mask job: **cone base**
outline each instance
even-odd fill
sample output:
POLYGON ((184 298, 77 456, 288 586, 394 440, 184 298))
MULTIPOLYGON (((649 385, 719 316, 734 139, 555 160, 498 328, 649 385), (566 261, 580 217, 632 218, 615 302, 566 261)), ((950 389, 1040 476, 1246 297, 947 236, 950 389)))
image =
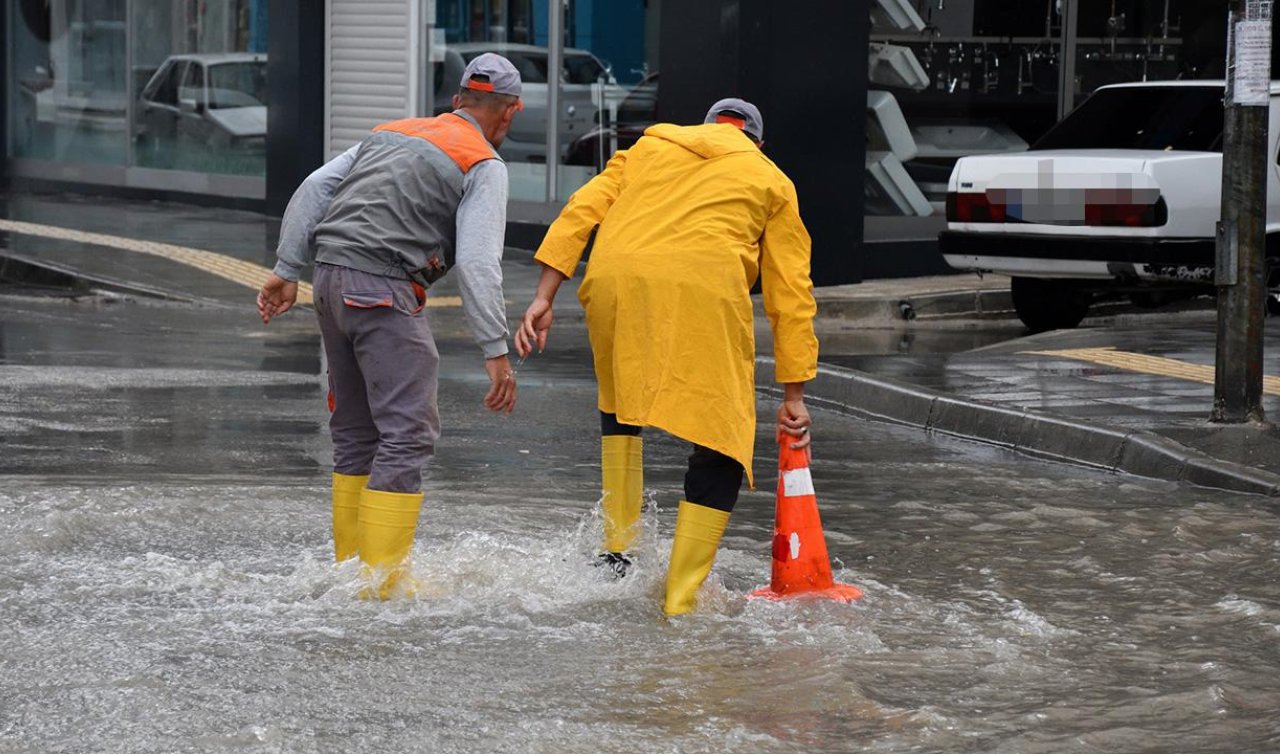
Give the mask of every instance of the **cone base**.
POLYGON ((794 599, 818 599, 849 603, 863 598, 864 594, 862 589, 853 585, 836 583, 830 588, 782 593, 776 592, 770 587, 765 587, 749 592, 748 599, 762 598, 779 601, 794 599))

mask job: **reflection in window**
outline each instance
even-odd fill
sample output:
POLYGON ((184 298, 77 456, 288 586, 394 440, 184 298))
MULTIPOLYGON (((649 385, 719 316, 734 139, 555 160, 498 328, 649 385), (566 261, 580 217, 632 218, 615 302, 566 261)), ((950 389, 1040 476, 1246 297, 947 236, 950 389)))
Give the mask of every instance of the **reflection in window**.
POLYGON ((252 174, 261 173, 264 167, 267 103, 266 56, 241 53, 172 56, 157 72, 140 97, 135 124, 135 153, 138 164, 149 167, 195 171, 252 174))
POLYGON ((871 0, 867 140, 867 215, 884 215, 902 219, 867 226, 869 241, 874 226, 892 235, 934 237, 938 209, 955 162, 963 156, 1021 151, 1034 142, 1038 148, 1095 147, 1215 150, 1222 129, 1221 88, 1198 97, 1163 100, 1165 93, 1099 93, 1048 137, 1037 143, 1056 123, 1061 109, 1082 103, 1101 85, 1133 81, 1221 78, 1226 36, 1226 4, 1220 0, 1092 0, 1081 5, 1075 29, 1063 29, 1062 3, 1018 0, 973 0, 942 3, 919 0, 871 0), (1065 73, 1071 73, 1066 92, 1058 92, 1065 73), (934 209, 928 213, 920 196, 934 209))
POLYGON ((209 108, 216 109, 261 106, 267 105, 266 67, 264 62, 227 63, 211 66, 209 70, 210 77, 209 108))
POLYGON ((267 97, 266 14, 266 0, 132 0, 135 78, 140 81, 133 126, 135 164, 143 167, 210 173, 264 175, 267 97))
MULTIPOLYGON (((446 111, 466 63, 483 52, 496 52, 509 58, 521 74, 524 87, 524 109, 516 118, 500 152, 508 163, 512 198, 542 201, 546 188, 547 137, 551 119, 547 111, 549 74, 549 8, 563 8, 564 63, 560 76, 560 111, 556 114, 560 164, 557 182, 562 199, 595 174, 597 168, 624 140, 617 139, 612 129, 617 107, 632 86, 656 70, 660 3, 647 0, 570 0, 565 4, 526 0, 437 0, 435 26, 444 32, 446 49, 434 51, 443 60, 433 65, 434 112, 446 111)), ((656 84, 654 77, 633 102, 637 111, 652 113, 656 84)))
POLYGON ((199 64, 189 64, 186 69, 186 74, 183 85, 179 90, 178 96, 180 105, 184 103, 193 108, 203 105, 204 99, 204 67, 199 64))
POLYGON ((12 15, 12 68, 10 112, 13 156, 80 163, 125 164, 127 154, 125 47, 125 0, 102 0, 78 2, 67 0, 21 0, 10 4, 21 11, 12 15))
MULTIPOLYGON (((500 53, 510 61, 520 74, 523 83, 547 83, 549 61, 547 51, 537 48, 522 49, 504 46, 492 46, 478 47, 474 45, 468 45, 462 54, 464 61, 469 62, 484 52, 493 51, 500 53)), ((561 81, 566 84, 593 84, 608 78, 608 73, 603 63, 590 54, 582 51, 565 50, 561 81)))
POLYGON ((5 5, 10 9, 11 38, 10 121, 12 155, 62 162, 128 165, 131 152, 134 166, 263 176, 266 114, 266 0, 13 0, 5 5))

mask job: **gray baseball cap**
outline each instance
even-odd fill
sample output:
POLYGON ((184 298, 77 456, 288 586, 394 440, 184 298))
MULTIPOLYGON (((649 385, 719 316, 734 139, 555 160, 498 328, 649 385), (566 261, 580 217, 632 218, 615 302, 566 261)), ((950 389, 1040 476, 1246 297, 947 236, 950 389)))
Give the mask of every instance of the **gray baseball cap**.
POLYGON ((718 101, 709 109, 704 120, 706 124, 721 122, 729 123, 738 127, 757 142, 763 142, 763 120, 759 110, 752 104, 744 100, 736 98, 726 98, 718 101))
POLYGON ((460 87, 470 89, 520 97, 522 93, 522 84, 520 74, 511 62, 504 57, 495 53, 484 53, 471 60, 466 67, 461 78, 460 87))

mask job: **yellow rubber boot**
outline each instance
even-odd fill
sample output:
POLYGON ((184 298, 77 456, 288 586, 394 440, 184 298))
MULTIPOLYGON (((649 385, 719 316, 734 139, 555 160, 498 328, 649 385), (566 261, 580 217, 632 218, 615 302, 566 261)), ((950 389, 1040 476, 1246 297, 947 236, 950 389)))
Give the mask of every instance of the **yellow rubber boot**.
POLYGON ((362 492, 359 503, 358 526, 358 552, 371 583, 359 596, 366 598, 388 599, 399 591, 410 595, 416 590, 406 560, 413 543, 423 497, 423 493, 398 493, 367 489, 362 492))
POLYGON ((603 549, 606 553, 622 554, 630 548, 639 532, 639 525, 643 501, 643 441, 640 436, 618 435, 606 435, 601 438, 601 457, 603 497, 602 505, 604 534, 603 549))
POLYGON ((332 476, 332 518, 333 536, 336 562, 342 562, 355 555, 357 551, 358 512, 360 496, 370 475, 348 475, 334 472, 332 476))
POLYGON ((730 517, 730 513, 682 500, 679 505, 667 578, 664 611, 667 616, 681 615, 690 612, 694 607, 698 591, 710 572, 720 542, 730 517))

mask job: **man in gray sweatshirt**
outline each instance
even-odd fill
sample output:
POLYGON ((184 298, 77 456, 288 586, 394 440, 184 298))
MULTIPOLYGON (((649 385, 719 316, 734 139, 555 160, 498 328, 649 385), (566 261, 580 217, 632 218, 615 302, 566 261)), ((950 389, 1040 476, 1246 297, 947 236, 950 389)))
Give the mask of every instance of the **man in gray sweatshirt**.
POLYGON ((427 286, 456 268, 465 316, 483 353, 491 385, 483 404, 495 412, 510 413, 516 402, 516 378, 509 362, 501 267, 508 186, 507 168, 496 152, 521 106, 521 76, 506 58, 487 52, 466 66, 452 112, 432 118, 410 118, 377 126, 371 135, 309 176, 292 197, 283 219, 275 269, 258 294, 258 310, 265 324, 294 305, 299 277, 315 253, 314 298, 328 364, 330 425, 334 448, 333 535, 338 562, 358 554, 371 581, 364 595, 384 599, 413 589, 406 564, 422 502, 421 469, 433 452, 440 430, 437 406, 438 354, 424 310, 427 286))

